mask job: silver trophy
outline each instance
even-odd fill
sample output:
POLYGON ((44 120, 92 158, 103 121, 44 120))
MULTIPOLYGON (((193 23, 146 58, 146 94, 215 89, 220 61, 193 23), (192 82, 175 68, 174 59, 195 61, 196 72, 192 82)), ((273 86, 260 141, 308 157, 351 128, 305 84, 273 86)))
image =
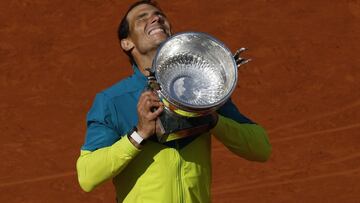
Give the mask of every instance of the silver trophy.
POLYGON ((149 86, 152 90, 156 91, 159 97, 165 105, 165 109, 159 119, 160 125, 160 132, 156 132, 159 142, 166 142, 168 134, 175 133, 180 136, 187 136, 207 131, 212 127, 213 121, 211 114, 223 105, 230 97, 236 86, 237 80, 237 68, 241 65, 251 61, 240 57, 240 53, 246 49, 241 48, 233 55, 229 49, 221 42, 208 34, 196 32, 186 32, 174 35, 165 41, 159 48, 153 62, 149 78, 149 86))

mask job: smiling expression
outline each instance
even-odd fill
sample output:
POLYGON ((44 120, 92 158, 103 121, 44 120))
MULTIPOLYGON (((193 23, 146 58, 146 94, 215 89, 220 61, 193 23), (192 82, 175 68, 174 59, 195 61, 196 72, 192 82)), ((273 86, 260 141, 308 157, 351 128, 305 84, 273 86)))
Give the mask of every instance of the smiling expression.
POLYGON ((156 50, 160 44, 162 42, 168 38, 171 34, 171 30, 170 25, 166 17, 161 10, 151 5, 146 4, 142 4, 132 9, 128 14, 127 19, 129 23, 129 35, 128 39, 133 43, 133 50, 137 51, 142 54, 146 54, 147 52, 156 50))

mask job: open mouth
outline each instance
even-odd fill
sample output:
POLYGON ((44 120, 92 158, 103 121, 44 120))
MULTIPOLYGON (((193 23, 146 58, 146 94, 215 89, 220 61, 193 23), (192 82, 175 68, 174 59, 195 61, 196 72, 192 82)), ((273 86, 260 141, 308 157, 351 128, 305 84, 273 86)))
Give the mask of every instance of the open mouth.
POLYGON ((154 35, 160 33, 166 33, 164 29, 160 27, 156 27, 158 28, 153 28, 148 31, 148 35, 151 35, 149 36, 154 35))

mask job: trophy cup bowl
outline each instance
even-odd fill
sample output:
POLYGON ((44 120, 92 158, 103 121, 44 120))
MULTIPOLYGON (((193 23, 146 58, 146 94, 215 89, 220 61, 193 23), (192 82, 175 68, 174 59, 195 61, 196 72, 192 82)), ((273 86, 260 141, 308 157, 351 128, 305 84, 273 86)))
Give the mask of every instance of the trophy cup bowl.
POLYGON ((214 111, 223 105, 227 100, 235 89, 237 81, 237 65, 231 52, 223 43, 208 34, 197 32, 185 32, 174 35, 161 44, 153 61, 152 72, 154 73, 157 83, 162 87, 158 91, 158 95, 164 102, 167 109, 182 116, 195 117, 206 115, 214 111))

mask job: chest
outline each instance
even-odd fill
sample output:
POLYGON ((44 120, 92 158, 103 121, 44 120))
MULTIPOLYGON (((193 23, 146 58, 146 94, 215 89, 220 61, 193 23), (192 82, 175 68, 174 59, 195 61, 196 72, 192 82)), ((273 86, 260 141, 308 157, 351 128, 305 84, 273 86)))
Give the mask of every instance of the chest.
POLYGON ((136 91, 124 94, 123 95, 118 97, 113 100, 113 108, 112 113, 115 114, 115 118, 116 118, 114 122, 116 127, 116 129, 120 135, 122 135, 126 133, 132 129, 133 127, 137 125, 138 121, 137 109, 137 105, 140 95, 142 92, 142 90, 137 90, 139 91, 136 91))

